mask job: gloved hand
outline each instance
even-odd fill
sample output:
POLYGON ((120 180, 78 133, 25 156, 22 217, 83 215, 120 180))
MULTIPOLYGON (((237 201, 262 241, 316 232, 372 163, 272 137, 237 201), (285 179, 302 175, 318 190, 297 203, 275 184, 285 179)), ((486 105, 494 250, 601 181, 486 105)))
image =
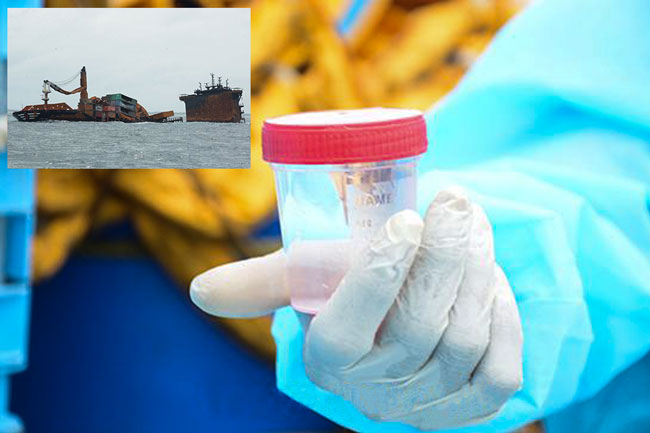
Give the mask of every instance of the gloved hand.
MULTIPOLYGON (((317 385, 350 401, 362 412, 373 419, 402 422, 423 430, 450 428, 478 422, 496 414, 522 383, 522 333, 517 307, 506 277, 495 261, 491 227, 483 210, 468 200, 460 190, 449 190, 439 193, 429 208, 424 223, 414 211, 404 211, 394 215, 353 263, 330 300, 312 320, 306 320, 304 363, 309 378, 317 385)), ((191 286, 191 299, 206 312, 222 316, 239 317, 264 314, 289 303, 289 290, 284 285, 286 257, 281 251, 267 256, 221 266, 196 277, 191 286)))

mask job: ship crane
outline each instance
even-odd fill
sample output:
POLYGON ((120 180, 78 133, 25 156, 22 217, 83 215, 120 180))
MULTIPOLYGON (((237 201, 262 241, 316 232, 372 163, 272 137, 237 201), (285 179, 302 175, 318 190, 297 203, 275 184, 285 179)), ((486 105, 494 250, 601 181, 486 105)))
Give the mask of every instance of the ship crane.
POLYGON ((44 80, 43 85, 43 95, 42 99, 46 105, 49 100, 49 93, 51 93, 50 89, 54 89, 56 91, 65 95, 70 95, 80 93, 80 102, 88 99, 86 70, 84 65, 78 74, 74 77, 66 82, 71 82, 78 75, 80 75, 80 86, 74 90, 68 91, 60 87, 56 84, 48 80, 44 80))

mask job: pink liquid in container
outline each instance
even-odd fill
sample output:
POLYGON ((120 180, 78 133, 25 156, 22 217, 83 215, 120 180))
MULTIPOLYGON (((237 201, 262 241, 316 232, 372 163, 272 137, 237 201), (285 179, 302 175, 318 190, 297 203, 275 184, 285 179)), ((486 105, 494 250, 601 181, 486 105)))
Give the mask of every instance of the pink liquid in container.
POLYGON ((286 280, 291 292, 291 303, 296 310, 311 314, 317 313, 336 289, 354 259, 391 215, 405 209, 416 209, 416 165, 419 157, 427 149, 426 128, 422 113, 416 110, 380 108, 299 113, 266 120, 263 127, 263 157, 274 169, 283 244, 289 263, 286 280))

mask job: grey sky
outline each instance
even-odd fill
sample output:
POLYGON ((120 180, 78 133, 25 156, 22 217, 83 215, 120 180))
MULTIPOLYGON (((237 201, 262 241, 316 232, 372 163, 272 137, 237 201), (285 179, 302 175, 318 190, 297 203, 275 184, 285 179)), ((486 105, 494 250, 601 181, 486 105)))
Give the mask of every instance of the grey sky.
MULTIPOLYGON (((150 112, 173 109, 178 112, 185 111, 184 104, 177 99, 180 93, 192 93, 198 86, 198 82, 209 82, 211 72, 228 79, 230 86, 243 88, 244 111, 250 113, 250 9, 8 9, 8 108, 20 109, 25 105, 42 103, 40 90, 44 79, 56 82, 68 79, 86 65, 89 96, 101 96, 111 93, 122 93, 135 98, 150 112)), ((68 96, 52 91, 49 103, 64 102, 75 108, 79 99, 78 94, 68 96)), ((62 87, 70 91, 79 85, 77 80, 62 87)))

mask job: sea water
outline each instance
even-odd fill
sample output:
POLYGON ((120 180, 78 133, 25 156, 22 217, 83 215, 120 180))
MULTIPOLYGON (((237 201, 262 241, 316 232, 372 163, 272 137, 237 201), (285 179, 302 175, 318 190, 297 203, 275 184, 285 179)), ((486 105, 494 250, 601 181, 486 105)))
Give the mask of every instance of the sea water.
POLYGON ((245 115, 246 123, 177 122, 173 123, 76 122, 62 121, 19 122, 10 113, 8 124, 8 168, 250 168, 250 115, 245 115))

